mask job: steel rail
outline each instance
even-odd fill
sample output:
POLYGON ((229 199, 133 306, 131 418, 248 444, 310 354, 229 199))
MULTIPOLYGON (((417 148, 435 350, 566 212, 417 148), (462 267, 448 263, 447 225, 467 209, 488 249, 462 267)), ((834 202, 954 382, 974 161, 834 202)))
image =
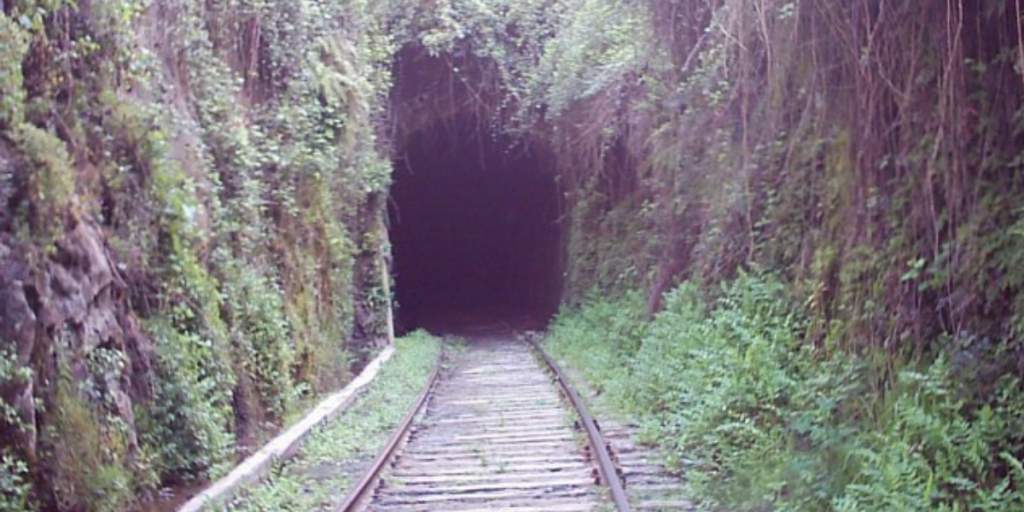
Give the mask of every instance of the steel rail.
POLYGON ((425 406, 440 375, 444 351, 442 346, 439 351, 433 372, 427 384, 380 452, 375 460, 359 482, 351 489, 344 500, 338 507, 334 508, 334 512, 355 512, 374 489, 381 473, 394 457, 399 447, 409 434, 415 420, 425 406))
POLYGON ((617 472, 606 444, 596 422, 587 410, 581 398, 569 382, 560 366, 548 355, 538 343, 532 339, 526 340, 544 360, 575 409, 586 431, 589 444, 597 457, 598 467, 602 478, 609 488, 612 500, 618 512, 630 512, 631 508, 629 500, 617 472))

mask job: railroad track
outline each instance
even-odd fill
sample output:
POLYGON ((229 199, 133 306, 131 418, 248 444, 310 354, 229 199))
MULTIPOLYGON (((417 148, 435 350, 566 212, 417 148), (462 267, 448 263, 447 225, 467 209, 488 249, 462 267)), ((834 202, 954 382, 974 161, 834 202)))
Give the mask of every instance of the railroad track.
POLYGON ((534 347, 505 329, 474 334, 471 344, 450 354, 446 372, 438 372, 361 482, 349 494, 336 512, 623 512, 631 510, 606 443, 573 389, 562 378, 556 365, 534 347))

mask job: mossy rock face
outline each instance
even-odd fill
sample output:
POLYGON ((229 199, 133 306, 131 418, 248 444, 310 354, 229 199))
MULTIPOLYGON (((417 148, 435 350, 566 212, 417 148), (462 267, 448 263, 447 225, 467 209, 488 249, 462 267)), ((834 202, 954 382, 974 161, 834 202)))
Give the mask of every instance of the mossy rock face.
MULTIPOLYGON (((0 244, 0 293, 3 351, 13 356, 16 368, 32 369, 27 379, 19 378, 3 383, 2 400, 17 412, 18 426, 4 420, 5 438, 15 439, 20 457, 31 465, 37 477, 37 499, 63 510, 119 510, 132 500, 133 471, 140 450, 134 420, 132 391, 133 369, 148 368, 149 341, 125 317, 130 314, 126 303, 117 299, 125 293, 103 243, 103 234, 94 224, 80 223, 58 239, 51 254, 25 255, 34 249, 7 235, 0 244), (45 261, 41 267, 33 267, 33 259, 45 261)), ((138 374, 138 380, 143 383, 147 376, 138 374)))
POLYGON ((58 385, 51 411, 45 414, 51 426, 43 431, 41 438, 42 447, 50 461, 48 468, 50 478, 47 483, 52 493, 56 510, 72 512, 111 511, 124 509, 134 501, 133 476, 129 463, 129 457, 134 455, 129 437, 131 429, 110 417, 97 417, 96 405, 88 402, 70 379, 63 377, 58 385))
POLYGON ((7 5, 0 19, 0 233, 0 349, 11 356, 11 376, 0 382, 4 438, 16 440, 8 482, 35 481, 29 504, 60 511, 123 510, 165 486, 217 475, 231 463, 239 440, 257 444, 318 393, 337 387, 349 376, 352 351, 353 302, 374 282, 355 277, 356 246, 373 259, 386 241, 362 231, 380 227, 381 207, 364 207, 370 194, 383 194, 390 168, 375 142, 376 122, 386 96, 386 44, 377 26, 342 23, 352 6, 332 4, 313 17, 310 3, 276 2, 255 6, 257 27, 239 21, 255 13, 241 8, 205 9, 196 2, 162 2, 143 12, 136 2, 28 2, 7 5), (303 72, 315 63, 324 80, 315 86, 303 72), (263 36, 235 45, 238 34, 255 28, 263 36))

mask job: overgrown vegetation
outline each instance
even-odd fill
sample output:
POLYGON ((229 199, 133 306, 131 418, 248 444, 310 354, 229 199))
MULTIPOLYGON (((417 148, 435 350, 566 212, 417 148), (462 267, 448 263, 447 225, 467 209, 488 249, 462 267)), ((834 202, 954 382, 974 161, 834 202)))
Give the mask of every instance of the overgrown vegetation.
POLYGON ((365 393, 337 419, 326 425, 309 439, 295 458, 280 463, 270 480, 248 490, 233 502, 228 509, 243 512, 300 511, 330 511, 337 507, 347 494, 348 489, 361 475, 361 471, 372 461, 427 383, 441 348, 441 341, 419 330, 396 341, 396 354, 365 393))
MULTIPOLYGON (((15 512, 22 512, 30 510, 28 501, 30 488, 28 480, 28 467, 25 461, 9 447, 4 447, 0 453, 0 509, 15 512)), ((13 356, 5 349, 0 349, 0 385, 5 388, 16 384, 30 381, 32 376, 31 370, 25 367, 18 367, 13 356)), ((0 418, 5 423, 22 432, 29 428, 20 417, 16 404, 10 403, 6 397, 0 397, 0 418)))
POLYGON ((1018 457, 1024 442, 1024 395, 1017 377, 1006 375, 976 388, 961 386, 961 382, 976 382, 993 360, 1006 354, 996 346, 975 360, 942 355, 933 361, 904 365, 889 379, 881 379, 877 361, 807 344, 808 310, 792 301, 778 279, 743 275, 723 285, 713 300, 706 300, 695 284, 685 283, 667 296, 664 311, 649 325, 644 319, 646 303, 635 294, 615 301, 597 300, 558 318, 545 345, 558 357, 566 358, 618 411, 639 422, 647 439, 669 448, 669 463, 684 471, 693 491, 708 509, 735 510, 850 511, 1017 510, 1024 506, 1024 472, 1018 457))
MULTIPOLYGON (((482 84, 468 94, 499 90, 504 102, 465 101, 497 125, 550 140, 558 156, 569 222, 567 299, 577 304, 594 295, 628 298, 629 315, 614 315, 579 344, 576 358, 598 378, 657 345, 698 343, 687 322, 703 326, 705 367, 664 366, 655 351, 650 368, 600 385, 639 390, 621 402, 660 398, 654 409, 687 424, 654 428, 661 442, 695 451, 710 478, 698 485, 707 500, 747 508, 899 510, 1020 508, 1018 399, 1024 370, 1021 354, 1019 259, 1024 54, 1021 6, 1014 1, 925 3, 743 0, 620 2, 604 0, 447 2, 423 42, 431 52, 451 55, 463 75, 467 53, 490 63, 472 68, 482 84), (752 305, 722 306, 716 300, 738 300, 749 279, 740 275, 767 270, 774 276, 771 296, 780 296, 788 313, 768 314, 752 305), (657 315, 667 300, 703 303, 668 328, 694 337, 689 342, 653 332, 640 319, 657 315), (682 381, 705 392, 700 398, 670 385, 682 381), (665 293, 688 280, 685 290, 665 299, 665 293)), ((615 313, 623 305, 587 307, 615 313)))
POLYGON ((146 501, 162 488, 220 474, 318 393, 345 383, 352 362, 372 351, 383 335, 382 324, 359 325, 353 311, 364 307, 380 317, 388 301, 363 302, 379 284, 382 253, 380 199, 388 184, 389 166, 375 138, 389 87, 390 42, 365 2, 188 2, 20 0, 4 3, 0 19, 0 190, 4 211, 0 218, 0 254, 5 364, 33 377, 3 384, 3 496, 12 506, 81 511, 126 509, 146 501))
MULTIPOLYGON (((819 459, 795 457, 810 466, 749 475, 744 462, 687 438, 706 464, 728 464, 701 491, 712 501, 744 479, 777 502, 813 506, 914 508, 871 492, 924 486, 933 502, 991 509, 1021 489, 1014 469, 1024 450, 1009 436, 1024 371, 1024 264, 1024 173, 1024 23, 1020 1, 804 0, 401 0, 287 1, 7 0, 0 15, 0 332, 3 353, 0 487, 13 506, 75 511, 121 508, 164 487, 218 474, 317 392, 340 385, 351 362, 369 351, 382 333, 387 247, 383 217, 392 159, 412 133, 455 117, 475 116, 482 130, 503 130, 552 150, 565 199, 566 303, 581 304, 588 296, 625 297, 631 313, 615 320, 623 336, 587 358, 642 358, 659 324, 696 322, 722 338, 717 380, 739 367, 740 346, 765 366, 748 398, 707 395, 744 410, 768 440, 738 430, 721 440, 742 458, 767 449, 762 461, 780 461, 784 439, 793 453, 832 453, 843 474, 807 483, 819 459), (832 419, 806 419, 799 434, 791 419, 748 405, 782 389, 795 393, 774 406, 793 414, 823 415, 809 393, 817 388, 834 402, 832 419), (787 305, 781 317, 742 305, 743 289, 757 288, 787 305), (124 468, 131 477, 74 482, 79 463, 124 468), (59 428, 94 425, 99 446, 60 442, 59 428), (854 426, 832 447, 819 438, 815 423, 854 426), (720 326, 733 309, 743 335, 720 326), (980 451, 947 448, 939 430, 952 444, 975 443, 980 451), (872 440, 861 435, 870 425, 887 427, 872 440), (772 281, 739 276, 770 270, 772 281), (734 298, 740 305, 724 307, 717 297, 734 298)), ((692 418, 727 430, 737 416, 692 418)), ((680 414, 683 394, 657 407, 680 414)), ((641 385, 595 375, 610 387, 641 385)))

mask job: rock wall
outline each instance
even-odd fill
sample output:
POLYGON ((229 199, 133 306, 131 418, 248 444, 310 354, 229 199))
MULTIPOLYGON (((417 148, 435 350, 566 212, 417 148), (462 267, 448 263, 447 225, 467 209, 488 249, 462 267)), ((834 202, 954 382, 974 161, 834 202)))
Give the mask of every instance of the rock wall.
POLYGON ((0 274, 0 502, 5 510, 92 511, 143 508, 163 491, 219 474, 283 423, 317 393, 338 387, 384 334, 381 318, 389 302, 381 299, 382 211, 390 168, 376 139, 389 82, 387 46, 377 27, 348 15, 349 4, 325 6, 313 1, 220 5, 182 0, 149 4, 121 1, 4 2, 0 20, 0 274))

